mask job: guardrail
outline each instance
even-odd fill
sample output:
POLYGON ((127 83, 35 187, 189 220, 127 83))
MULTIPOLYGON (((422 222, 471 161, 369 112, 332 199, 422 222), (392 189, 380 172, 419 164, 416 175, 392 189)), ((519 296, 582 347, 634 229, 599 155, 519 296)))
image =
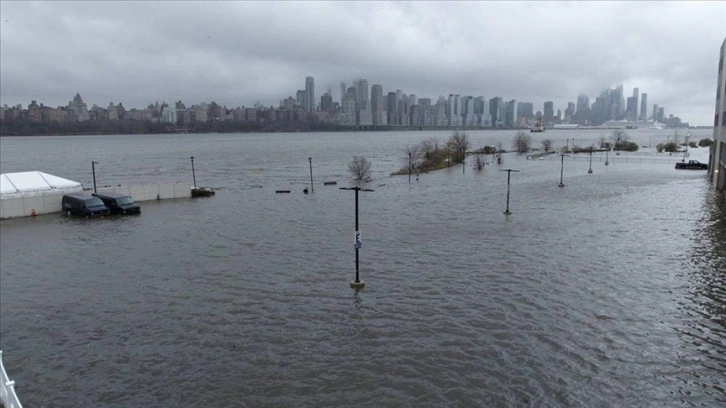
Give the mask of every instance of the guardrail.
POLYGON ((0 381, 2 382, 0 385, 0 401, 4 408, 22 408, 22 404, 20 402, 17 396, 14 388, 15 382, 10 380, 9 379, 2 362, 2 352, 0 349, 0 381))

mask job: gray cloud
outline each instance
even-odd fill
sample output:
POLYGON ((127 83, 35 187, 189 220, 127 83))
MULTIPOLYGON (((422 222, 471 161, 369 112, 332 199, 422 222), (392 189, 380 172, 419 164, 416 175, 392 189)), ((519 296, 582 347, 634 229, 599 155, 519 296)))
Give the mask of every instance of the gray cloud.
POLYGON ((113 100, 129 107, 143 107, 156 100, 183 100, 187 105, 212 100, 231 107, 261 102, 272 106, 304 87, 304 76, 314 75, 318 97, 330 86, 337 100, 340 82, 365 77, 370 84, 381 83, 385 92, 399 90, 431 98, 456 93, 534 102, 537 110, 545 100, 553 100, 560 109, 582 92, 592 99, 603 89, 623 83, 627 95, 636 86, 649 94, 649 104, 657 103, 689 123, 712 124, 718 53, 725 34, 725 2, 235 2, 4 2, 0 3, 0 104, 25 104, 33 100, 53 106, 64 105, 79 91, 88 103, 104 106, 113 100))

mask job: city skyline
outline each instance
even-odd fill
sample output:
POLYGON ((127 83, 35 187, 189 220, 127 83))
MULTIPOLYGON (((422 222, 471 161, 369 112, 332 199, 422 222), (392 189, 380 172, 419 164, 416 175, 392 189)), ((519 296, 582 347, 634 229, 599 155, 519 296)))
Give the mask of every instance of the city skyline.
POLYGON ((490 3, 337 3, 157 2, 124 4, 119 2, 21 3, 2 1, 0 11, 0 104, 27 104, 34 99, 49 106, 63 106, 79 91, 86 101, 104 106, 111 102, 142 108, 155 100, 200 102, 213 100, 225 106, 276 106, 296 90, 305 89, 304 77, 315 77, 314 103, 318 105, 325 90, 332 89, 333 100, 339 100, 340 83, 362 78, 382 86, 384 100, 387 92, 398 89, 434 100, 454 94, 514 99, 542 106, 546 100, 563 110, 581 94, 589 96, 591 104, 602 89, 622 84, 627 91, 635 87, 648 94, 648 110, 656 102, 691 125, 713 125, 714 54, 722 42, 725 3, 672 2, 666 3, 574 3, 546 2, 490 3))

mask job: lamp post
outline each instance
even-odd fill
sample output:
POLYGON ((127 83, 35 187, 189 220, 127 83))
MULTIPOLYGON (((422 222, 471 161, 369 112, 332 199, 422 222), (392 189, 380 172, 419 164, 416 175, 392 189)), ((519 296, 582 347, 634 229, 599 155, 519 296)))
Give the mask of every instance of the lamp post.
POLYGON ((94 193, 97 193, 96 183, 95 164, 98 164, 98 162, 94 161, 92 161, 92 173, 93 181, 94 193))
POLYGON ((193 176, 193 188, 195 189, 197 188, 195 176, 194 161, 194 156, 191 156, 190 159, 191 159, 191 163, 193 176))
POLYGON ((504 213, 506 215, 510 215, 511 213, 509 209, 510 190, 510 186, 511 172, 519 172, 519 170, 507 169, 503 170, 499 170, 501 171, 505 171, 508 173, 507 184, 507 192, 506 209, 504 213))
POLYGON ((411 180, 411 174, 412 168, 411 164, 412 158, 412 154, 410 151, 408 154, 409 158, 408 165, 408 181, 410 184, 411 180))
POLYGON ((590 161, 588 173, 589 174, 593 173, 592 166, 592 156, 593 150, 591 146, 590 150, 589 155, 590 153, 590 161))
POLYGON ((309 157, 310 174, 311 186, 311 192, 314 192, 313 182, 312 165, 312 159, 313 158, 309 157))
POLYGON ((608 145, 608 149, 606 151, 606 160, 604 164, 607 166, 608 165, 609 165, 608 157, 610 148, 609 147, 608 145))
POLYGON ((464 174, 465 172, 465 147, 462 147, 462 170, 464 174))
POLYGON ((357 290, 364 288, 365 284, 359 277, 359 250, 361 247, 361 236, 360 232, 359 227, 358 195, 359 191, 366 191, 370 192, 375 191, 370 189, 365 189, 355 186, 357 187, 340 187, 341 190, 355 190, 355 237, 354 242, 356 265, 356 271, 355 280, 350 282, 350 287, 357 290))
POLYGON ((561 174, 560 181, 558 185, 558 187, 564 187, 563 181, 563 177, 564 161, 565 154, 561 154, 561 174))

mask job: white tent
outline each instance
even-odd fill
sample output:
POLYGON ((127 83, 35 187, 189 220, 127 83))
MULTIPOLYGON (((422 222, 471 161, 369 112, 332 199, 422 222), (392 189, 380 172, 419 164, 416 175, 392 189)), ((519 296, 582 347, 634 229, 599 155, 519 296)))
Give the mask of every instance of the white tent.
POLYGON ((83 190, 81 183, 38 171, 10 173, 0 174, 0 219, 52 213, 61 211, 61 201, 64 194, 79 192, 83 190))

